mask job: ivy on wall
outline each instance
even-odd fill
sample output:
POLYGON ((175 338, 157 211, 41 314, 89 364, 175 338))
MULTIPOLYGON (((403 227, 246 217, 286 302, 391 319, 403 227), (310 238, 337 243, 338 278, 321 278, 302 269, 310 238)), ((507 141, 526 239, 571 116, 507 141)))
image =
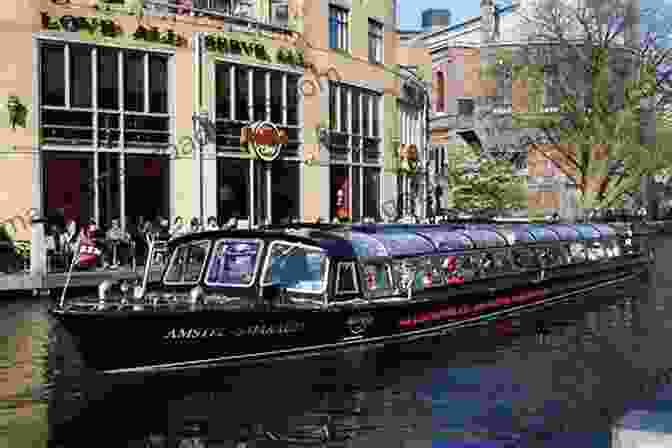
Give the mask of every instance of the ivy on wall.
POLYGON ((8 117, 8 126, 15 130, 18 125, 23 128, 27 128, 28 107, 23 104, 17 95, 12 94, 8 96, 7 103, 3 106, 6 108, 8 117))

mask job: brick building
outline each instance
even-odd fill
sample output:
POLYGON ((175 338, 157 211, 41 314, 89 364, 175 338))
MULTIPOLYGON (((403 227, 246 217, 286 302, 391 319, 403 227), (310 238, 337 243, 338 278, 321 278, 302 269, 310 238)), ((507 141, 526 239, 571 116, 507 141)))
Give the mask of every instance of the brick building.
POLYGON ((520 174, 528 179, 528 211, 532 214, 551 214, 557 212, 563 217, 572 218, 576 211, 576 195, 574 189, 559 169, 540 154, 521 144, 522 136, 535 130, 517 128, 512 119, 515 114, 540 114, 557 111, 561 98, 557 70, 562 70, 557 61, 550 60, 543 53, 543 46, 529 43, 528 37, 532 30, 522 13, 528 5, 527 0, 522 0, 506 6, 498 6, 491 0, 481 0, 481 15, 455 24, 415 36, 414 40, 422 43, 429 49, 432 59, 433 81, 433 101, 431 119, 431 141, 437 161, 438 183, 447 186, 440 170, 441 161, 450 156, 451 146, 467 143, 481 150, 483 157, 504 158, 513 162, 520 174), (540 64, 555 69, 545 72, 543 79, 513 79, 513 65, 520 55, 531 51, 540 53, 540 64))

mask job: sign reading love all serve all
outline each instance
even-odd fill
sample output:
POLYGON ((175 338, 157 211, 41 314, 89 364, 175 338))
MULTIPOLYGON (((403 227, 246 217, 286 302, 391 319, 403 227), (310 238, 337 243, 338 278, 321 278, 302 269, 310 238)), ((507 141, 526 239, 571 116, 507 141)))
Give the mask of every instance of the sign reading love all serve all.
MULTIPOLYGON (((247 41, 222 34, 215 33, 211 33, 205 36, 205 46, 208 51, 222 53, 253 57, 265 62, 271 62, 273 58, 264 44, 256 41, 247 41)), ((275 52, 275 62, 282 64, 301 66, 305 64, 304 54, 301 49, 280 47, 275 52)))
MULTIPOLYGON (((95 17, 83 17, 67 15, 57 17, 51 16, 45 12, 41 12, 42 24, 42 28, 48 30, 72 32, 86 31, 92 34, 98 34, 103 37, 112 38, 122 37, 124 33, 119 24, 112 19, 108 19, 95 17)), ((182 35, 178 34, 173 29, 161 30, 157 27, 139 25, 130 35, 133 39, 148 42, 180 47, 188 45, 188 39, 182 35)))

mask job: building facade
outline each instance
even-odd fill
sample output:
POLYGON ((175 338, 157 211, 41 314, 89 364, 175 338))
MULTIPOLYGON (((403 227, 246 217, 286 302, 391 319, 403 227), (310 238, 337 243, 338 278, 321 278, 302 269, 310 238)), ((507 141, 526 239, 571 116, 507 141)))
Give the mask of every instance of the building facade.
MULTIPOLYGON (((157 2, 13 0, 0 13, 5 28, 4 53, 10 58, 0 91, 9 105, 19 101, 23 116, 12 106, 3 110, 0 210, 5 216, 60 217, 83 224, 91 219, 106 227, 116 217, 127 230, 143 219, 217 216, 222 222, 233 216, 250 226, 290 220, 381 218, 382 203, 397 200, 400 125, 399 108, 405 76, 400 71, 401 65, 416 64, 429 73, 429 57, 426 49, 401 47, 396 22, 396 4, 391 0, 360 2, 346 0, 322 1, 287 0, 157 2)), ((44 268, 43 251, 44 225, 16 229, 16 238, 33 242, 33 272, 44 268)))

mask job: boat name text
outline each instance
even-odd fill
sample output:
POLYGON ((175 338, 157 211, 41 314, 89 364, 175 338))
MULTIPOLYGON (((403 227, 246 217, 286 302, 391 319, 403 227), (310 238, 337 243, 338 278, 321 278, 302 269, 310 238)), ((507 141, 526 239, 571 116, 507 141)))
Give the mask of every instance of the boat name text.
POLYGON ((300 322, 291 321, 286 323, 272 324, 260 323, 239 328, 176 328, 170 329, 163 339, 198 339, 233 336, 237 337, 244 336, 257 336, 280 335, 294 334, 303 330, 304 324, 300 322))

